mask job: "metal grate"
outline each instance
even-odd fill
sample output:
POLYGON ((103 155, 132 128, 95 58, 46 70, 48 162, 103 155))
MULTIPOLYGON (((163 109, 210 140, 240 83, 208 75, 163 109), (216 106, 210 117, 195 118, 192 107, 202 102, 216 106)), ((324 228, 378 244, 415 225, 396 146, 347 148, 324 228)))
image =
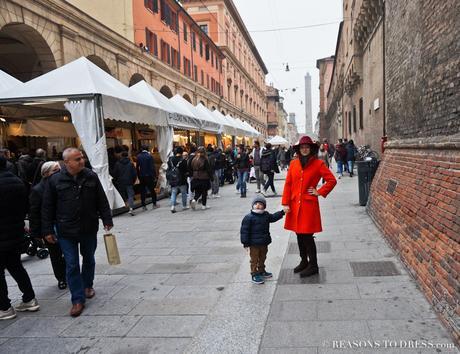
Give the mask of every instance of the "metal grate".
POLYGON ((308 277, 302 278, 297 274, 294 273, 292 268, 286 269, 281 269, 278 279, 278 285, 285 285, 308 284, 320 284, 325 283, 326 276, 324 268, 319 267, 319 274, 308 277))
MULTIPOLYGON (((331 251, 331 247, 330 242, 326 241, 317 241, 315 242, 317 249, 317 253, 330 253, 331 251)), ((290 243, 289 246, 288 250, 288 254, 298 254, 299 252, 298 246, 296 242, 294 243, 290 243)))
POLYGON ((401 274, 394 263, 390 261, 373 261, 369 262, 350 262, 351 268, 352 268, 353 276, 357 277, 374 276, 390 276, 401 275, 401 274))

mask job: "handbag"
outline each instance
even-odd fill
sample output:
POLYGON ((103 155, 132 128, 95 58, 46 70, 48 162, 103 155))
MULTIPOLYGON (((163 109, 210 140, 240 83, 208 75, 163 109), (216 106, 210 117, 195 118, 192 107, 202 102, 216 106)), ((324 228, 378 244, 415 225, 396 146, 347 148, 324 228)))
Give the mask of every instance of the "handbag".
POLYGON ((114 235, 110 233, 108 234, 104 234, 104 242, 106 250, 109 265, 117 265, 121 264, 121 262, 118 248, 115 235, 114 235))

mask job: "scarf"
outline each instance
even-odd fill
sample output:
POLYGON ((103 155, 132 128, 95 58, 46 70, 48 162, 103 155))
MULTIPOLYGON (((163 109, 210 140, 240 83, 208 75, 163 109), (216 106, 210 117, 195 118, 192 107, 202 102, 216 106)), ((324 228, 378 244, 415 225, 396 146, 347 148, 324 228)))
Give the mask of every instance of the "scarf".
POLYGON ((252 209, 252 213, 253 212, 257 214, 262 214, 266 211, 263 209, 252 209))

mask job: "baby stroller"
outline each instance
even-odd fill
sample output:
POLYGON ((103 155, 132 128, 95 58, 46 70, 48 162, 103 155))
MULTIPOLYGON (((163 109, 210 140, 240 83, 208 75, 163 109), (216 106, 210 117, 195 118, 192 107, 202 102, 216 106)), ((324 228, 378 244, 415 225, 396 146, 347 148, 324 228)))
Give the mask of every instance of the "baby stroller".
POLYGON ((20 253, 26 254, 30 256, 36 256, 41 259, 45 259, 49 256, 49 251, 46 246, 43 240, 33 238, 28 228, 24 228, 24 237, 25 241, 20 253))

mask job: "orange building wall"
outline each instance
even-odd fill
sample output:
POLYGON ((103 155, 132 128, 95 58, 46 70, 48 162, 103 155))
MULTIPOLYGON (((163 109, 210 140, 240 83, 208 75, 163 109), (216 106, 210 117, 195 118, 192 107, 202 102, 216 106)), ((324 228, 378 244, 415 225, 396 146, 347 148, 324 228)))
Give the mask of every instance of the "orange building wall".
MULTIPOLYGON (((141 43, 146 45, 146 28, 157 35, 158 57, 161 60, 161 39, 180 53, 180 72, 184 75, 184 57, 190 61, 190 79, 194 80, 193 66, 197 65, 197 82, 201 84, 201 70, 203 70, 204 76, 203 86, 211 90, 211 84, 212 78, 219 84, 222 91, 223 76, 215 66, 211 65, 211 58, 207 61, 205 47, 209 43, 210 51, 214 51, 214 56, 220 55, 218 51, 212 47, 209 40, 202 31, 197 29, 193 22, 174 1, 167 0, 166 2, 174 12, 178 12, 179 29, 179 33, 175 32, 165 23, 161 19, 161 2, 157 1, 159 9, 158 13, 153 12, 144 6, 144 0, 133 0, 134 33, 135 43, 139 45, 141 43), (196 50, 192 50, 192 30, 196 35, 196 50), (201 58, 199 49, 200 37, 203 42, 203 55, 201 58), (184 22, 187 27, 187 41, 184 40, 184 22), (209 86, 206 78, 209 74, 209 86)), ((223 60, 219 58, 219 68, 223 60)), ((153 48, 149 48, 153 56, 153 48)), ((217 88, 213 92, 218 93, 217 88)), ((191 102, 195 104, 198 102, 191 102)))

